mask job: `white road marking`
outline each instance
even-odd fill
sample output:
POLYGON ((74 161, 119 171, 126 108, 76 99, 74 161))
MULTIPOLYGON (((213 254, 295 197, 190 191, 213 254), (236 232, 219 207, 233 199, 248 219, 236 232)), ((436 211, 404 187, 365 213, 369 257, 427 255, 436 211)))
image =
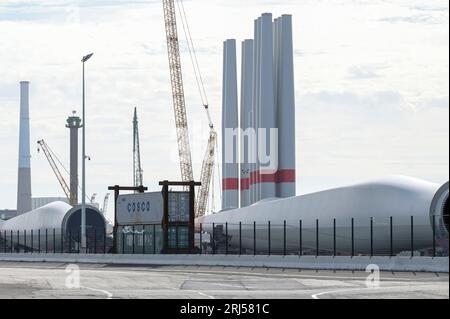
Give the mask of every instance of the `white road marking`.
POLYGON ((334 290, 326 291, 311 295, 312 299, 320 299, 319 296, 322 296, 328 294, 340 293, 344 292, 373 291, 387 290, 391 292, 398 291, 403 292, 409 291, 413 291, 417 289, 422 289, 426 287, 431 287, 435 285, 432 283, 424 284, 426 283, 422 284, 418 284, 405 286, 389 286, 373 288, 363 287, 357 288, 353 288, 334 290))
POLYGON ((107 298, 105 299, 112 299, 113 295, 113 294, 105 290, 92 288, 84 286, 80 286, 80 288, 89 290, 102 293, 105 294, 106 294, 107 298))
POLYGON ((229 284, 219 283, 215 283, 215 285, 219 286, 230 287, 239 288, 243 288, 242 285, 235 285, 229 284))
POLYGON ((352 289, 345 289, 335 290, 327 291, 311 295, 312 299, 321 299, 318 297, 326 294, 337 293, 352 291, 357 291, 369 289, 371 288, 354 288, 352 289))
POLYGON ((201 295, 210 299, 215 299, 215 297, 204 293, 199 291, 196 291, 197 293, 201 295))

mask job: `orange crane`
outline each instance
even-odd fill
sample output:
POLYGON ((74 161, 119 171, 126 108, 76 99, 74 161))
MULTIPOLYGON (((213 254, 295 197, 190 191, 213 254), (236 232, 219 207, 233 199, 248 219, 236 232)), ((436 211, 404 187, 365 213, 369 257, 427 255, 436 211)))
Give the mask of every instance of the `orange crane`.
MULTIPOLYGON (((182 181, 186 182, 194 180, 188 130, 183 81, 177 27, 175 0, 163 0, 164 15, 168 52, 169 64, 172 92, 174 110, 182 181)), ((208 118, 210 131, 207 148, 202 166, 201 177, 200 176, 201 186, 196 200, 195 211, 196 217, 203 216, 206 211, 214 167, 217 145, 217 134, 210 116, 208 102, 193 43, 182 0, 177 0, 177 2, 186 39, 193 66, 196 79, 202 102, 208 118)))

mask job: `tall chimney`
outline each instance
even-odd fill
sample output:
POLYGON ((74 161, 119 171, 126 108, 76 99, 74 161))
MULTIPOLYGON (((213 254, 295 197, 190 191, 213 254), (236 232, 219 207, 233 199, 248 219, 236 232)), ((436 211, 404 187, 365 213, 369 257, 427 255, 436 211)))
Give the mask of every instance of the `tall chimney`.
POLYGON ((70 129, 70 205, 75 206, 78 204, 78 130, 82 127, 81 122, 81 118, 75 115, 77 113, 73 110, 73 115, 68 117, 66 127, 70 129))
POLYGON ((222 100, 222 172, 223 176, 222 185, 223 192, 222 205, 222 209, 239 208, 239 175, 238 152, 238 111, 237 80, 236 45, 236 40, 226 40, 224 44, 223 95, 222 100))
POLYGON ((29 120, 30 122, 29 113, 29 81, 22 81, 20 84, 20 122, 19 145, 18 182, 17 205, 17 215, 23 214, 32 210, 31 179, 31 168, 30 161, 31 157, 30 150, 30 127, 29 120))

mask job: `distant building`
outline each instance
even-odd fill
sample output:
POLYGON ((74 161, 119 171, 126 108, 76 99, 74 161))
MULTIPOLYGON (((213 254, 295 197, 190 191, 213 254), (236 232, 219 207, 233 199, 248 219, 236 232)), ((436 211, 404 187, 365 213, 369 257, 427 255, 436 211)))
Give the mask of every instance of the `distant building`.
POLYGON ((32 210, 34 210, 41 207, 53 202, 59 201, 67 203, 69 203, 69 200, 65 197, 38 197, 36 198, 32 198, 32 210))
POLYGON ((17 216, 17 210, 11 210, 5 209, 7 210, 0 210, 0 219, 3 220, 7 220, 17 216))

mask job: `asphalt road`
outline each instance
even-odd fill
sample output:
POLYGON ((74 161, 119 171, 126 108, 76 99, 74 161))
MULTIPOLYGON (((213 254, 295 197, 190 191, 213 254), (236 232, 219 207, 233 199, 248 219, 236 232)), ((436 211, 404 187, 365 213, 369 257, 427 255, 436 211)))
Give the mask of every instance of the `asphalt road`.
POLYGON ((380 287, 367 287, 366 279, 369 274, 364 272, 338 271, 322 271, 224 267, 149 267, 98 265, 76 265, 41 263, 18 263, 0 262, 0 298, 130 298, 196 299, 287 298, 311 299, 342 298, 412 298, 449 298, 449 274, 425 273, 398 273, 384 272, 380 273, 380 287))

